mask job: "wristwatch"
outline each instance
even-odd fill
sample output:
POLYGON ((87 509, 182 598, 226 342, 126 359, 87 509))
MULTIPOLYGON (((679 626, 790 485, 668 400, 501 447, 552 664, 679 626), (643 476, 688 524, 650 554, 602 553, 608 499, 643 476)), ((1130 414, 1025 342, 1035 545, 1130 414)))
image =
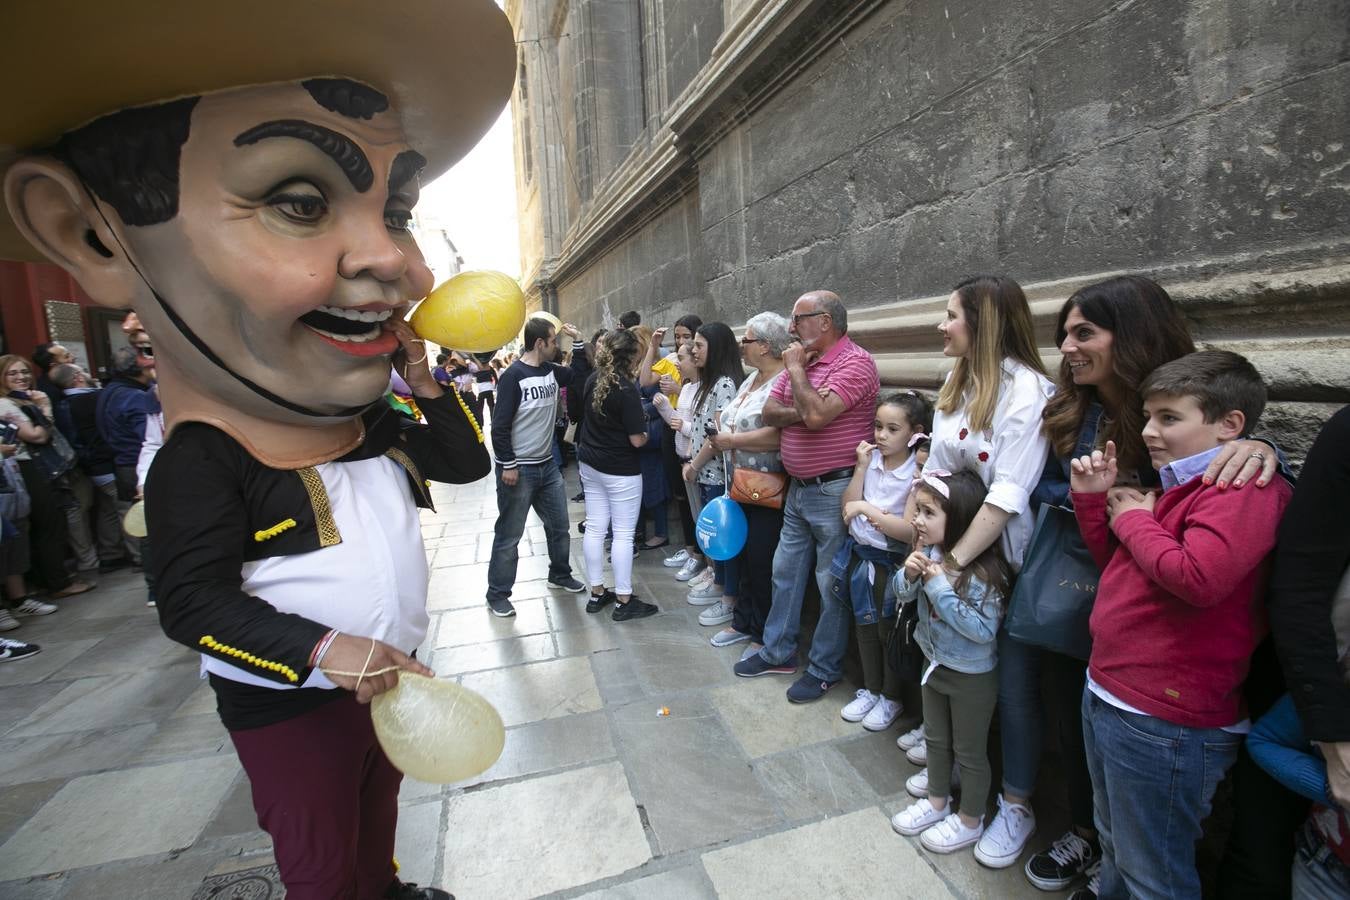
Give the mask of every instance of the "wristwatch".
POLYGON ((951 571, 958 572, 963 571, 964 566, 959 563, 951 550, 947 550, 942 557, 942 561, 943 567, 951 571))

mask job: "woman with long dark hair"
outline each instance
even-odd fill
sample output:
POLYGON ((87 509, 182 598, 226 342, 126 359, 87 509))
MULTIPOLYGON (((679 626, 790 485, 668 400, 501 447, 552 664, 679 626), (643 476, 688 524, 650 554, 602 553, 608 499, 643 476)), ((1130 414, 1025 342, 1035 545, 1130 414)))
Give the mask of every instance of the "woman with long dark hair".
MULTIPOLYGON (((694 397, 691 461, 684 466, 684 480, 696 483, 703 505, 724 493, 730 464, 708 439, 718 431, 720 413, 735 396, 744 375, 738 342, 729 326, 718 321, 700 326, 693 343, 694 359, 702 372, 699 388, 694 397)), ((734 607, 739 588, 739 571, 735 558, 715 563, 710 577, 705 574, 691 581, 688 602, 696 606, 707 606, 721 601, 729 607, 734 607)))
POLYGON ((638 452, 648 442, 648 424, 635 381, 635 369, 643 349, 633 332, 621 329, 608 333, 598 345, 595 361, 596 371, 588 378, 583 391, 583 422, 578 450, 580 475, 585 494, 586 528, 583 545, 591 596, 586 608, 591 613, 599 612, 607 603, 618 602, 611 617, 617 622, 656 614, 658 608, 637 598, 631 591, 634 533, 640 508, 643 488, 638 452), (611 562, 614 578, 614 590, 605 589, 603 573, 604 537, 612 529, 611 562))
MULTIPOLYGON (((1054 395, 1045 406, 1041 430, 1052 451, 1032 498, 1033 507, 1045 502, 1068 506, 1068 460, 1114 442, 1119 463, 1118 483, 1153 487, 1159 484, 1141 436, 1145 416, 1138 388, 1146 376, 1159 366, 1196 350, 1183 314, 1163 288, 1148 278, 1128 274, 1090 285, 1074 293, 1061 308, 1056 321, 1056 342, 1062 354, 1054 395)), ((1030 804, 1039 768, 1045 704, 1056 711, 1061 765, 1069 795, 1072 828, 1045 850, 1029 859, 1024 869, 1029 880, 1046 891, 1066 888, 1101 857, 1093 816, 1093 795, 1086 762, 1080 710, 1085 680, 1084 661, 1017 641, 1004 632, 1000 637, 999 700, 1004 779, 998 813, 975 852, 983 864, 998 867, 1013 865, 1036 827, 1030 804)), ((1231 459, 1248 462, 1235 485, 1262 471, 1263 485, 1275 469, 1275 454, 1262 442, 1236 442, 1223 450, 1215 472, 1231 459)))

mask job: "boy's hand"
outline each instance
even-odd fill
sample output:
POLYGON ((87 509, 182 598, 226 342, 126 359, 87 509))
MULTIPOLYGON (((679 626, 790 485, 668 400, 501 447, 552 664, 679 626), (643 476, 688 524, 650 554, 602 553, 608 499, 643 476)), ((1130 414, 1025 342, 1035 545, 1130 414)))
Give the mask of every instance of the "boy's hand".
POLYGON ((1108 440, 1105 451, 1098 451, 1071 460, 1071 469, 1070 486, 1073 491, 1081 493, 1102 493, 1110 489, 1115 483, 1118 467, 1114 442, 1108 440))
POLYGON ((864 467, 869 464, 871 452, 875 449, 876 446, 864 440, 859 443, 855 451, 858 465, 864 467))
POLYGON ((1152 517, 1156 501, 1156 494, 1149 492, 1143 492, 1130 488, 1117 488, 1108 492, 1107 504, 1108 524, 1113 526, 1116 519, 1122 514, 1137 509, 1146 510, 1152 517))

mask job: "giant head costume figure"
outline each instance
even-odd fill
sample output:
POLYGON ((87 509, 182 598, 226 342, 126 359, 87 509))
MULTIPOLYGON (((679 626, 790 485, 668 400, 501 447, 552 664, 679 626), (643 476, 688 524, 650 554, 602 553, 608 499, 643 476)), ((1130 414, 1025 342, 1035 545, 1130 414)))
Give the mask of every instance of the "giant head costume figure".
POLYGON ((497 116, 512 87, 515 54, 510 26, 493 0, 402 0, 394 5, 345 0, 256 0, 187 6, 154 0, 102 3, 73 0, 14 0, 7 7, 0 49, 4 80, 24 95, 0 120, 0 166, 8 215, 0 220, 0 258, 52 261, 69 272, 99 304, 134 309, 153 338, 162 399, 169 423, 203 420, 230 433, 259 460, 277 467, 303 466, 338 456, 361 440, 360 412, 383 393, 397 342, 388 325, 431 288, 432 276, 408 229, 420 184, 445 171, 473 145, 497 116))

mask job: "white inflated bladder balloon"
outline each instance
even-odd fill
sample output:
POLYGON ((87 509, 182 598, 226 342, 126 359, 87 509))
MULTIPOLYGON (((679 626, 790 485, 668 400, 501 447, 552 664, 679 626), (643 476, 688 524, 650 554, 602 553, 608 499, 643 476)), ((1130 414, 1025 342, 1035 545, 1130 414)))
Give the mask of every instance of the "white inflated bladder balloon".
POLYGON ((402 772, 420 781, 441 784, 464 780, 485 771, 498 759, 504 746, 505 734, 502 720, 496 709, 481 695, 456 683, 401 671, 396 687, 373 698, 371 705, 372 719, 377 737, 389 760, 402 772))

